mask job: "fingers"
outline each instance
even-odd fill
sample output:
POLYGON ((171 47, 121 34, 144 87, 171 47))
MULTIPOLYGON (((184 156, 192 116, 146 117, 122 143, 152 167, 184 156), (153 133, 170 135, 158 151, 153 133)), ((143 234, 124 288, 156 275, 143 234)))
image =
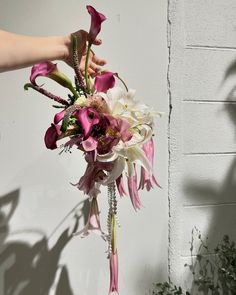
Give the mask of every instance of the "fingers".
POLYGON ((98 46, 102 44, 102 40, 98 38, 96 38, 93 43, 94 45, 98 45, 98 46))
POLYGON ((93 55, 92 59, 93 63, 94 63, 100 66, 103 66, 107 63, 105 59, 102 59, 98 57, 95 55, 93 55))

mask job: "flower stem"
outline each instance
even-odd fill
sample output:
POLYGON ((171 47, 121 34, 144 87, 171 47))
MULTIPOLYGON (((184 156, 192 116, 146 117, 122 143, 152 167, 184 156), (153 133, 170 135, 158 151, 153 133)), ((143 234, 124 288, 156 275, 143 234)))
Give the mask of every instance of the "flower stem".
POLYGON ((86 88, 89 94, 91 92, 90 88, 90 84, 88 72, 88 67, 89 57, 91 49, 91 45, 89 42, 86 55, 85 70, 85 74, 86 88))
POLYGON ((81 72, 79 68, 78 50, 77 40, 77 36, 75 34, 71 34, 72 47, 73 55, 73 66, 76 76, 78 82, 78 86, 81 88, 85 95, 86 97, 85 88, 85 87, 83 79, 81 72))
POLYGON ((128 93, 128 88, 126 84, 122 78, 118 75, 118 73, 113 74, 121 81, 125 88, 128 93))
POLYGON ((28 83, 26 85, 25 83, 24 89, 27 90, 29 89, 27 88, 32 88, 42 94, 59 103, 67 107, 69 106, 69 103, 65 100, 60 97, 55 95, 44 89, 38 86, 28 83))

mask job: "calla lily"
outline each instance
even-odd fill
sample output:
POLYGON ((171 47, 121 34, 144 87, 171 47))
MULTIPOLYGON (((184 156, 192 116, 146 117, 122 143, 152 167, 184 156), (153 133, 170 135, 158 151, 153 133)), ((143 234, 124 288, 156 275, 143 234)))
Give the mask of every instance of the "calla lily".
POLYGON ((84 237, 88 235, 93 232, 93 233, 97 234, 103 238, 105 241, 106 239, 106 235, 101 229, 98 206, 97 199, 96 197, 93 197, 90 206, 90 210, 87 223, 86 224, 83 230, 73 234, 74 235, 80 235, 81 233, 82 237, 84 237))
POLYGON ((109 89, 114 87, 115 85, 115 80, 114 73, 110 72, 106 72, 106 73, 96 76, 94 84, 95 88, 97 92, 102 92, 106 93, 109 89))
POLYGON ((61 133, 60 128, 62 127, 59 125, 51 124, 51 125, 47 130, 44 138, 45 144, 48 149, 52 149, 52 150, 57 148, 57 144, 56 143, 59 138, 59 136, 61 133))
POLYGON ((91 132, 93 126, 99 123, 99 116, 97 112, 91 108, 89 108, 85 107, 77 112, 75 115, 80 123, 83 129, 84 133, 84 138, 87 139, 91 132))
POLYGON ((99 33, 101 29, 101 26, 102 22, 106 20, 106 18, 104 14, 98 12, 96 9, 89 5, 87 7, 88 12, 91 16, 91 23, 88 38, 89 43, 92 44, 96 38, 99 33))
POLYGON ((65 114, 65 110, 63 109, 61 112, 57 113, 54 117, 54 124, 58 124, 63 118, 65 114))
POLYGON ((36 64, 32 67, 31 72, 30 80, 33 85, 38 86, 36 83, 36 78, 41 76, 51 78, 62 86, 69 89, 75 96, 77 98, 78 98, 78 94, 77 93, 74 89, 72 84, 69 78, 57 69, 57 64, 54 64, 50 61, 46 61, 42 63, 36 64))

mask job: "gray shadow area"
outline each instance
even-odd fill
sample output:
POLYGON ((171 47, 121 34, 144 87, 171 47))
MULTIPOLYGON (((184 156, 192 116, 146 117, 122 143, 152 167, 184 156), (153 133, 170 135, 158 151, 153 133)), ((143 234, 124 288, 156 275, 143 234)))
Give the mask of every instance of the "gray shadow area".
MULTIPOLYGON (((216 185, 214 178, 212 181, 201 183, 201 180, 197 179, 185 179, 183 186, 183 191, 187 198, 195 203, 194 200, 198 200, 199 203, 206 204, 206 199, 210 206, 214 205, 214 214, 211 218, 207 233, 205 234, 208 238, 207 243, 216 246, 220 242, 219 237, 219 233, 222 233, 221 239, 223 239, 223 235, 228 234, 231 240, 236 241, 236 209, 236 190, 236 155, 232 154, 232 160, 225 175, 221 181, 221 184, 216 185), (226 202, 226 195, 228 200, 226 202), (222 208, 225 206, 224 211, 222 208)), ((235 81, 235 86, 228 92, 228 96, 224 99, 228 102, 224 104, 224 109, 227 113, 234 126, 236 131, 236 79, 235 81)), ((197 286, 193 283, 190 291, 192 295, 198 294, 205 295, 210 295, 208 294, 217 295, 219 294, 224 295, 232 295, 236 294, 236 290, 231 290, 225 287, 225 281, 219 281, 220 286, 223 286, 220 291, 212 291, 208 288, 204 290, 204 288, 197 286)), ((236 62, 233 62, 226 71, 223 79, 222 86, 229 78, 236 77, 236 62)), ((204 249, 203 249, 195 255, 204 254, 204 249)), ((236 143, 236 132, 235 133, 235 145, 236 143)), ((198 222, 196 219, 196 227, 198 222)), ((221 166, 216 169, 221 169, 221 166)), ((236 144, 235 146, 235 153, 236 151, 236 144)), ((218 280, 222 280, 219 277, 218 280)))
POLYGON ((85 219, 88 214, 88 203, 85 201, 81 210, 81 216, 75 214, 73 228, 72 230, 68 228, 62 231, 57 240, 50 249, 48 243, 50 238, 55 231, 60 231, 58 225, 48 239, 40 230, 30 229, 21 229, 22 239, 12 240, 7 241, 7 237, 11 237, 9 230, 9 222, 15 211, 19 202, 20 190, 17 190, 0 197, 0 295, 48 295, 53 286, 55 295, 74 295, 70 283, 68 270, 66 265, 60 265, 59 262, 63 250, 73 237, 73 233, 77 231, 81 217, 85 219), (40 234, 40 239, 32 245, 24 241, 23 236, 28 232, 40 234), (56 276, 57 279, 55 284, 56 276))

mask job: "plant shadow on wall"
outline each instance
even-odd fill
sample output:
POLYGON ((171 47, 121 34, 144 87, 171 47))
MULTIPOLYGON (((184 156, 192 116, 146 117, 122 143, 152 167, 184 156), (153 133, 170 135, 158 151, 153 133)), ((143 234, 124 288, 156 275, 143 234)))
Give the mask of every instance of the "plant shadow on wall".
MULTIPOLYGON (((59 265, 60 256, 63 250, 73 237, 73 233, 77 231, 80 218, 86 218, 88 211, 88 205, 86 200, 84 203, 79 216, 75 214, 75 220, 72 231, 68 228, 62 232, 57 240, 51 248, 47 245, 50 238, 59 227, 58 225, 48 239, 41 231, 33 229, 28 229, 20 231, 22 238, 14 239, 14 233, 9 233, 9 222, 16 208, 19 201, 20 190, 16 190, 6 195, 0 197, 0 295, 48 295, 53 285, 55 290, 53 294, 58 295, 73 295, 69 280, 68 271, 66 265, 59 265), (32 245, 25 241, 24 237, 28 233, 40 234, 40 239, 32 245), (56 284, 54 282, 58 276, 56 284)), ((18 232, 17 237, 20 237, 18 232)))
MULTIPOLYGON (((219 157, 225 157, 226 160, 231 159, 231 162, 225 176, 220 185, 213 180, 209 182, 209 178, 206 184, 200 183, 198 179, 186 179, 183 186, 185 194, 190 198, 197 199, 199 203, 205 204, 209 204, 208 208, 212 208, 212 213, 207 210, 202 214, 209 214, 210 220, 207 231, 203 236, 208 237, 207 243, 200 237, 200 246, 195 256, 196 262, 190 264, 190 271, 193 272, 193 281, 191 289, 191 294, 202 294, 207 295, 211 294, 216 295, 221 294, 225 295, 230 294, 236 294, 236 270, 235 247, 234 242, 230 241, 236 239, 235 223, 236 223, 235 215, 236 197, 236 157, 233 153, 228 155, 219 155, 219 157), (212 258, 215 254, 219 258, 225 250, 224 259, 229 259, 225 267, 225 271, 228 271, 232 280, 230 280, 222 274, 221 270, 222 262, 218 263, 212 262, 212 258), (223 252, 216 253, 220 248, 223 252), (204 269, 197 270, 202 265, 204 269), (210 249, 208 245, 215 247, 210 249), (194 269, 199 276, 197 278, 194 269), (230 255, 233 260, 230 262, 230 255), (221 248, 216 245, 219 244, 221 248)), ((233 62, 226 71, 222 85, 224 96, 224 110, 226 111, 236 131, 236 62, 233 62)), ((193 251, 193 245, 191 245, 190 250, 193 251)), ((220 172, 221 167, 217 167, 220 172)))

